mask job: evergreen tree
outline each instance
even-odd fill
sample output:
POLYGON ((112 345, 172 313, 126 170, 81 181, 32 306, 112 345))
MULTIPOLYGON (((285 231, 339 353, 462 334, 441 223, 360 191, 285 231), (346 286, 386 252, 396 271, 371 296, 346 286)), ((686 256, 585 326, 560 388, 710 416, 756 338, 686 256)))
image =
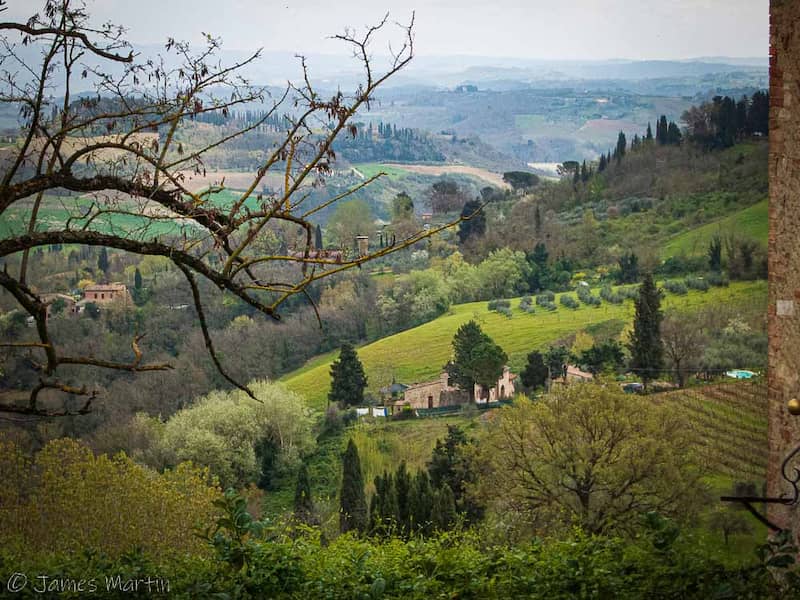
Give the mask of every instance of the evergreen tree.
POLYGON ((341 407, 356 406, 364 403, 364 390, 367 384, 367 379, 362 365, 353 347, 346 343, 341 346, 339 358, 332 364, 330 372, 331 378, 331 389, 328 395, 329 403, 338 403, 341 407))
POLYGON ((409 507, 411 527, 411 532, 427 533, 430 529, 433 506, 433 493, 427 472, 423 470, 418 470, 413 481, 412 492, 409 499, 409 507))
POLYGON ((667 143, 670 145, 680 145, 682 139, 682 135, 679 126, 674 122, 670 122, 668 126, 667 133, 667 143))
POLYGON ((410 509, 411 479, 410 475, 406 467, 406 462, 402 460, 394 476, 394 489, 396 497, 397 513, 397 524, 398 528, 403 535, 407 534, 410 530, 410 520, 411 516, 410 509))
POLYGON ((638 372, 646 388, 648 382, 656 378, 663 364, 663 345, 660 330, 663 314, 660 308, 661 292, 656 286, 652 276, 648 272, 639 288, 639 294, 635 301, 635 314, 633 326, 633 330, 630 334, 627 346, 631 356, 630 368, 638 372))
POLYGON ((448 484, 444 484, 434 495, 432 515, 433 526, 439 531, 446 531, 451 529, 456 520, 456 512, 454 496, 448 484))
POLYGON ((135 269, 134 276, 134 286, 135 290, 141 290, 143 285, 143 282, 141 273, 138 267, 135 269))
POLYGON ((294 508, 293 510, 294 518, 299 522, 307 524, 315 524, 315 519, 314 506, 307 466, 303 462, 298 473, 294 498, 294 508))
POLYGON ((534 232, 536 237, 540 239, 542 232, 542 219, 539 204, 537 203, 535 207, 534 218, 534 232))
POLYGON ((488 388, 494 385, 503 372, 503 368, 507 360, 507 355, 489 336, 484 333, 475 321, 471 320, 458 329, 453 339, 454 360, 447 365, 447 370, 454 384, 471 394, 476 383, 488 388))
POLYGON ((342 481, 340 495, 340 530, 343 534, 349 531, 364 532, 367 524, 367 507, 365 498, 363 477, 357 447, 351 438, 343 457, 342 468, 342 481))
POLYGON ((587 167, 586 160, 584 160, 581 166, 580 174, 580 178, 583 183, 587 182, 589 178, 587 167))
POLYGON ((540 352, 535 351, 528 354, 526 367, 521 374, 521 379, 523 384, 527 389, 532 390, 544 387, 546 384, 548 373, 548 369, 543 356, 540 352))
POLYGON ((646 132, 645 141, 649 143, 653 141, 653 134, 650 122, 648 122, 648 124, 646 132))
POLYGON ((464 515, 468 523, 474 523, 482 518, 484 509, 477 501, 466 493, 466 485, 477 481, 477 475, 471 461, 468 449, 469 442, 465 433, 459 426, 447 425, 448 432, 446 437, 437 441, 430 460, 427 464, 431 485, 437 491, 447 486, 454 499, 455 508, 464 515))
POLYGON ((482 207, 482 202, 477 199, 466 202, 461 212, 462 219, 466 219, 459 224, 458 236, 460 244, 464 244, 470 238, 483 236, 486 229, 486 217, 482 207))
POLYGON ((627 144, 625 133, 620 130, 616 147, 616 155, 618 164, 624 156, 626 152, 627 144))
POLYGON ((381 475, 376 476, 374 480, 375 490, 370 503, 370 531, 375 534, 382 535, 389 535, 397 524, 397 501, 393 478, 390 473, 385 472, 381 475))
POLYGON ((322 232, 321 228, 319 224, 317 224, 315 230, 315 249, 319 250, 323 249, 323 243, 322 232))
POLYGON ((528 281, 529 289, 534 292, 548 288, 550 281, 550 270, 548 266, 549 255, 546 246, 543 242, 538 242, 534 248, 533 252, 527 256, 530 267, 528 281))
POLYGON ((107 277, 108 272, 109 268, 109 260, 107 251, 105 247, 101 247, 99 254, 98 259, 97 265, 99 270, 107 277))
POLYGON ((668 138, 668 127, 667 120, 665 115, 661 115, 661 116, 657 124, 656 136, 656 140, 659 145, 663 145, 667 144, 668 138))
POLYGON ((602 172, 606 170, 607 162, 605 154, 601 154, 599 161, 598 168, 598 172, 602 172))
POLYGON ((708 249, 709 265, 710 270, 717 273, 721 271, 722 265, 722 241, 719 235, 716 235, 710 240, 708 249))
POLYGON ((617 281, 622 284, 629 283, 634 283, 638 280, 639 272, 637 255, 632 250, 631 252, 624 254, 618 258, 619 272, 618 270, 617 281))
POLYGON ((257 442, 254 450, 260 466, 260 472, 257 484, 260 489, 265 490, 273 489, 273 485, 276 474, 277 461, 280 449, 277 443, 269 436, 266 436, 257 442))

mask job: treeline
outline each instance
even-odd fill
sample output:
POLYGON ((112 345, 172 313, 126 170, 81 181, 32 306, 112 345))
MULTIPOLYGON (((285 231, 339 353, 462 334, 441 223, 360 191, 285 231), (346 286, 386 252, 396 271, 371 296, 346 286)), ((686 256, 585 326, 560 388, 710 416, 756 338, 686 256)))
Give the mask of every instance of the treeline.
POLYGON ((262 122, 262 127, 266 130, 278 132, 286 130, 291 127, 291 121, 288 116, 275 113, 271 114, 265 110, 248 110, 240 111, 216 110, 197 114, 194 119, 199 122, 212 124, 217 126, 230 125, 236 126, 237 128, 248 127, 256 123, 262 122))
POLYGON ((414 161, 431 162, 440 162, 445 160, 445 156, 438 150, 432 140, 425 134, 415 129, 403 127, 399 128, 394 124, 381 122, 374 128, 372 121, 367 124, 360 122, 353 125, 348 135, 339 136, 334 144, 335 151, 351 162, 397 161, 410 162, 414 161))
POLYGON ((726 96, 715 96, 711 101, 692 107, 681 115, 681 120, 687 125, 683 131, 675 121, 668 121, 666 115, 661 115, 656 124, 655 136, 649 122, 643 135, 635 134, 629 145, 625 132, 619 132, 616 146, 600 156, 596 164, 566 160, 559 168, 560 175, 572 177, 573 184, 588 182, 594 174, 603 172, 613 165, 620 165, 627 153, 654 146, 680 146, 685 139, 706 150, 723 149, 754 136, 767 138, 769 126, 769 93, 760 91, 749 98, 745 95, 739 100, 726 96))
POLYGON ((752 136, 768 137, 769 125, 769 92, 758 91, 750 98, 744 96, 737 101, 729 96, 715 96, 711 101, 691 108, 683 113, 682 119, 687 125, 687 133, 690 140, 707 149, 727 148, 742 140, 752 136))

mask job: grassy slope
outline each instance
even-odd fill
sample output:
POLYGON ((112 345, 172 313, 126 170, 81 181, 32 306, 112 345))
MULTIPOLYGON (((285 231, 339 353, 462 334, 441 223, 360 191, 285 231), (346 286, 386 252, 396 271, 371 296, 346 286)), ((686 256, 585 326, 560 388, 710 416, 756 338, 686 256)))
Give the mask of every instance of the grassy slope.
POLYGON ((702 255, 706 253, 709 242, 714 235, 723 235, 732 234, 753 239, 763 244, 767 244, 768 228, 768 201, 764 200, 759 203, 718 220, 678 235, 667 241, 662 250, 662 257, 685 255, 702 255))
MULTIPOLYGON (((391 379, 392 374, 400 381, 406 383, 422 382, 434 378, 451 356, 451 341, 458 327, 471 319, 477 320, 483 328, 509 355, 511 368, 518 371, 523 365, 527 353, 593 324, 612 319, 630 320, 633 314, 633 302, 629 301, 622 305, 611 305, 605 302, 600 308, 589 308, 583 305, 574 311, 561 306, 553 312, 538 311, 531 315, 520 311, 517 299, 512 303, 513 319, 488 311, 486 301, 453 306, 449 313, 423 325, 376 341, 357 349, 370 382, 369 389, 374 392, 391 379)), ((747 303, 766 302, 766 282, 743 282, 733 284, 728 288, 713 288, 705 293, 694 291, 685 296, 666 296, 665 308, 690 309, 704 305, 721 303, 743 305, 747 303)), ((313 359, 301 369, 287 375, 283 379, 291 389, 304 395, 313 407, 324 407, 329 386, 329 368, 335 352, 313 359)))

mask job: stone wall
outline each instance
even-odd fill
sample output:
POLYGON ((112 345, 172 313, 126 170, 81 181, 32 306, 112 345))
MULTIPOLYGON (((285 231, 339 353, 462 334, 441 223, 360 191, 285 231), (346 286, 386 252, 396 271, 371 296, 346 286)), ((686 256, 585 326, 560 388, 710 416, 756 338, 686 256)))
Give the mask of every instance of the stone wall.
MULTIPOLYGON (((785 405, 792 398, 800 398, 800 3, 796 0, 772 0, 770 10, 770 150, 769 167, 770 189, 769 214, 770 224, 769 249, 769 464, 767 477, 768 495, 773 497, 788 493, 790 488, 780 474, 781 464, 785 456, 800 443, 800 417, 791 417, 785 405)), ((780 526, 793 527, 796 537, 800 532, 800 509, 772 505, 770 518, 780 526)))

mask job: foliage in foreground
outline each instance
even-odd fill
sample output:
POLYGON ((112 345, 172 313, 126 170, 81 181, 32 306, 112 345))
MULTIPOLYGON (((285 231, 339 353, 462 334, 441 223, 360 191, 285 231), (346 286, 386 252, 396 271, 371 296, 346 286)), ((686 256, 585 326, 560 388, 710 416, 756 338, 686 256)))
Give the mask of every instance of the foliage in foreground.
MULTIPOLYGON (((390 598, 419 599, 440 598, 541 598, 554 599, 599 598, 639 599, 644 598, 796 598, 798 578, 791 570, 796 549, 780 538, 760 549, 760 562, 741 568, 728 568, 709 558, 691 537, 684 539, 673 523, 651 512, 643 517, 643 533, 633 541, 610 537, 590 537, 576 531, 562 541, 534 540, 524 545, 487 545, 476 532, 449 532, 427 539, 379 541, 347 534, 326 545, 316 529, 280 531, 253 520, 247 512, 244 499, 231 492, 215 503, 226 513, 204 536, 217 555, 215 560, 198 560, 192 557, 159 564, 134 551, 114 561, 88 551, 71 557, 55 556, 40 562, 0 552, 0 574, 5 582, 12 570, 27 573, 59 573, 62 578, 94 578, 103 592, 107 574, 120 575, 123 580, 155 575, 169 582, 170 598, 390 598), (777 569, 781 577, 772 578, 777 569)), ((130 597, 130 592, 105 593, 103 597, 130 597)))
POLYGON ((519 396, 513 406, 501 409, 478 444, 479 462, 482 466, 476 492, 493 507, 501 526, 516 532, 527 522, 534 532, 552 534, 568 531, 574 523, 592 534, 630 533, 637 515, 650 510, 688 520, 697 510, 702 492, 697 458, 691 455, 686 421, 671 407, 657 405, 647 398, 625 394, 615 385, 582 384, 558 388, 535 403, 519 396))
POLYGON ((207 549, 192 533, 195 526, 212 524, 218 513, 212 502, 222 494, 213 484, 207 470, 200 470, 186 463, 160 474, 135 463, 122 453, 112 457, 106 455, 94 456, 90 449, 73 440, 64 438, 50 442, 30 460, 13 443, 0 440, 0 478, 4 482, 0 491, 0 538, 5 549, 26 556, 52 551, 67 552, 90 548, 115 558, 133 548, 139 548, 156 557, 174 553, 202 553, 207 549))

